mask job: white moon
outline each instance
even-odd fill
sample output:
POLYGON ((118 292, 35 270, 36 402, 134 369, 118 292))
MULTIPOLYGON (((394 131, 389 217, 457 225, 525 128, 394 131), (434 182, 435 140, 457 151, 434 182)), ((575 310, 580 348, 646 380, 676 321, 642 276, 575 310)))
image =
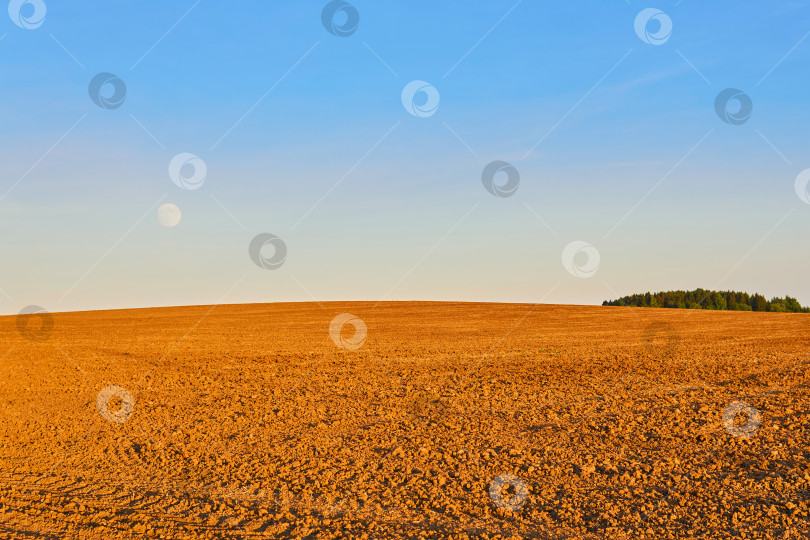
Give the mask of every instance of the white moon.
POLYGON ((181 211, 176 205, 169 203, 161 205, 158 209, 158 219, 161 225, 168 227, 173 227, 179 224, 181 220, 181 211))

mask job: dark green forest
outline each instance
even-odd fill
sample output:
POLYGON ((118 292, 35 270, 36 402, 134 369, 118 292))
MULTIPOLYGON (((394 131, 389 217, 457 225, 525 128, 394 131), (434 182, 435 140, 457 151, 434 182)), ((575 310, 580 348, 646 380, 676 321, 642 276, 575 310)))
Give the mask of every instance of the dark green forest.
POLYGON ((693 291, 671 291, 651 293, 636 294, 609 301, 604 301, 602 306, 620 306, 695 309, 748 311, 754 311, 802 313, 810 313, 810 308, 801 306, 797 300, 789 296, 782 298, 775 297, 768 301, 763 295, 731 291, 712 291, 701 289, 697 289, 693 291))

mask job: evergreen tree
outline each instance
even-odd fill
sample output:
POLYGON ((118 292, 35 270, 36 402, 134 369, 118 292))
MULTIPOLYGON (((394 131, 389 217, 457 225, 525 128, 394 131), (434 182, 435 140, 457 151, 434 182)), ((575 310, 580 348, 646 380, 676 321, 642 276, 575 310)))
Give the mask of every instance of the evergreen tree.
POLYGON ((724 291, 710 291, 702 289, 698 289, 691 291, 668 291, 652 293, 635 294, 610 301, 606 300, 601 305, 606 306, 655 307, 668 308, 755 311, 786 312, 793 313, 810 313, 810 308, 802 307, 798 300, 789 296, 782 298, 775 297, 769 301, 762 295, 757 293, 752 295, 746 292, 724 291))

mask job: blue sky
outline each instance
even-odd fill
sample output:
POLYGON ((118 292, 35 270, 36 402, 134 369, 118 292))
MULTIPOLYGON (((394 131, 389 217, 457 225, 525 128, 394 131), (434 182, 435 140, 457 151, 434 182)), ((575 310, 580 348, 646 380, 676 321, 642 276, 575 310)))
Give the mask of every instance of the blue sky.
POLYGON ((25 30, 6 17, 0 23, 0 126, 0 228, 2 252, 0 312, 13 313, 32 303, 53 311, 161 305, 302 300, 408 299, 515 301, 597 304, 605 299, 635 292, 699 287, 759 291, 769 296, 789 294, 810 305, 806 244, 810 207, 795 195, 794 180, 810 163, 807 157, 810 83, 810 6, 805 2, 639 2, 411 2, 407 3, 351 2, 361 19, 355 32, 344 38, 329 33, 320 20, 326 2, 76 2, 43 1, 48 10, 40 27, 25 30), (249 240, 265 231, 281 237, 289 250, 284 264, 276 270, 260 269, 248 257, 249 240), (170 160, 185 151, 205 161, 209 173, 199 190, 181 190, 167 175, 170 160), (520 174, 520 186, 512 197, 494 197, 482 187, 481 170, 494 160, 509 162, 520 174), (427 81, 441 95, 438 110, 428 117, 414 117, 402 106, 402 89, 413 80, 427 81), (88 83, 101 71, 116 74, 127 86, 125 101, 116 109, 102 109, 89 98, 88 83), (726 88, 738 88, 750 97, 754 112, 743 125, 726 124, 715 113, 715 97, 726 88), (653 6, 672 20, 672 35, 660 46, 644 42, 633 28, 637 14, 653 6), (599 251, 598 272, 585 279, 567 271, 560 254, 573 241, 585 241, 599 251), (161 226, 156 208, 168 202, 180 208, 183 219, 174 227, 161 226))

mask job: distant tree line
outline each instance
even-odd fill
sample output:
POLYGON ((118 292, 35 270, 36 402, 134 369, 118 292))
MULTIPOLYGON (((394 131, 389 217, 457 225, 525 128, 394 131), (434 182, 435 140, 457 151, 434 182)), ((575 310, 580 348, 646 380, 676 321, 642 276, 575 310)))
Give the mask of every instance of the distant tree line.
POLYGON ((603 302, 602 306, 620 306, 720 310, 810 313, 810 308, 801 306, 797 300, 789 296, 782 298, 775 297, 768 301, 763 295, 731 291, 712 291, 701 289, 697 289, 693 291, 672 291, 638 294, 623 297, 617 300, 603 302))

